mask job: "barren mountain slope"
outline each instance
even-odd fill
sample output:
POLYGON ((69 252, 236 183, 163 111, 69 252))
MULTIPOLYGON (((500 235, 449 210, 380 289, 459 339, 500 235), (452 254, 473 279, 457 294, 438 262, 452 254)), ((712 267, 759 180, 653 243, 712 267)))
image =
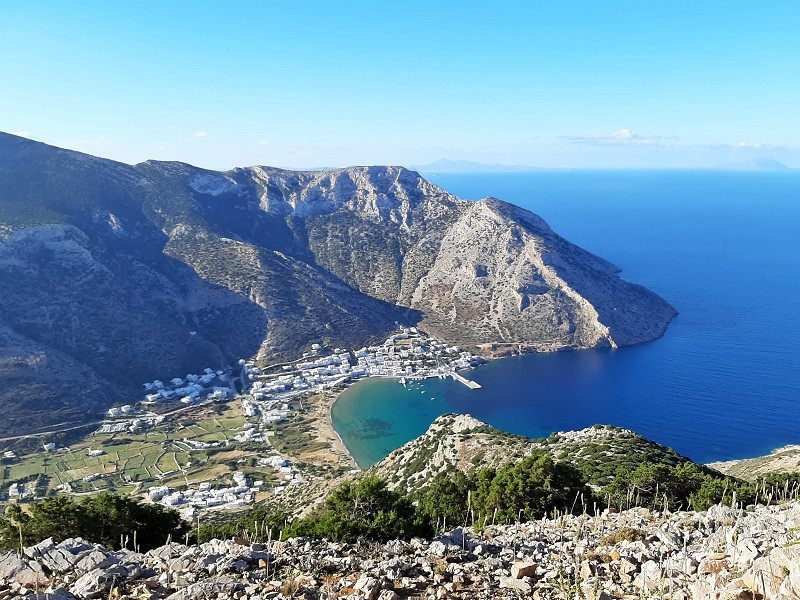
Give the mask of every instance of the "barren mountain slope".
POLYGON ((313 342, 349 348, 382 339, 400 323, 417 324, 454 343, 484 346, 487 351, 614 346, 648 341, 661 335, 675 311, 655 294, 620 279, 614 266, 558 237, 537 215, 491 198, 477 203, 458 199, 403 167, 356 167, 320 172, 295 172, 265 167, 238 168, 221 174, 175 162, 148 161, 133 167, 0 133, 0 322, 5 332, 0 363, 0 401, 10 408, 45 399, 72 413, 93 412, 113 402, 138 400, 142 381, 178 376, 207 367, 223 367, 244 356, 268 361, 298 356, 313 342), (76 368, 30 368, 30 349, 76 368), (84 394, 64 381, 86 380, 84 394))

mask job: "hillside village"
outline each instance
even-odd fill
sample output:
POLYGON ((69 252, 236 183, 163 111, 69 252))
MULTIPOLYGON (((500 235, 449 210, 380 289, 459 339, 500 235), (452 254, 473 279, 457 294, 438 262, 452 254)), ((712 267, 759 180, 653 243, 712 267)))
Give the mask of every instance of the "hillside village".
POLYGON ((309 479, 293 454, 276 450, 284 426, 302 414, 307 400, 323 393, 335 394, 366 376, 397 378, 402 384, 415 379, 450 376, 470 387, 478 386, 456 372, 482 363, 483 359, 432 338, 412 327, 400 329, 382 344, 351 350, 335 348, 327 352, 316 343, 299 360, 278 364, 259 364, 241 359, 236 369, 218 370, 207 368, 201 373, 147 382, 141 402, 111 407, 97 430, 78 447, 59 447, 56 442, 44 440, 41 453, 19 456, 12 450, 5 450, 3 461, 6 466, 0 486, 0 499, 25 502, 54 493, 90 493, 111 489, 128 489, 144 495, 144 499, 177 509, 187 519, 195 518, 201 511, 238 509, 267 496, 274 496, 309 479), (238 451, 237 465, 250 465, 246 472, 230 466, 222 479, 213 467, 214 456, 224 456, 238 451), (142 440, 138 456, 123 446, 113 451, 108 445, 133 436, 142 440), (195 413, 208 416, 193 425, 184 421, 195 413), (221 411, 230 416, 223 427, 219 418, 210 416, 221 411))
MULTIPOLYGON (((253 362, 240 361, 245 392, 239 396, 243 415, 250 419, 258 419, 258 424, 248 422, 234 437, 235 442, 264 444, 266 451, 271 449, 268 439, 274 425, 292 417, 292 403, 299 402, 307 395, 344 386, 365 377, 395 377, 405 379, 446 376, 478 364, 481 360, 470 353, 429 338, 413 328, 399 330, 382 345, 366 347, 350 352, 336 347, 331 354, 323 354, 320 344, 312 345, 311 351, 293 364, 258 366, 253 362)), ((264 491, 264 481, 251 479, 239 472, 233 474, 234 486, 214 487, 207 481, 183 491, 161 486, 149 490, 149 499, 180 510, 184 518, 193 518, 202 510, 236 509, 253 502, 258 493, 264 491)), ((274 494, 280 494, 289 486, 304 482, 303 476, 288 457, 273 454, 258 461, 259 468, 276 470, 280 481, 269 490, 274 494)), ((204 390, 200 384, 212 382, 201 379, 191 391, 200 402, 204 390)), ((214 401, 224 400, 227 396, 221 397, 218 387, 205 398, 214 401)), ((182 385, 182 380, 174 379, 172 385, 182 385)), ((168 397, 180 395, 183 390, 168 397)))

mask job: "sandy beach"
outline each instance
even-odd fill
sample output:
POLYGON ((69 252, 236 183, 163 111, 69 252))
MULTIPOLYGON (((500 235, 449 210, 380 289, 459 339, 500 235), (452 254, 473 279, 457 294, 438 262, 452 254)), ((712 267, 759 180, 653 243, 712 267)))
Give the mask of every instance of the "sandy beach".
POLYGON ((314 430, 310 433, 315 439, 328 445, 330 450, 322 450, 314 453, 314 458, 321 462, 334 463, 341 466, 347 466, 351 468, 358 468, 357 464, 338 434, 332 425, 331 408, 342 392, 327 391, 307 399, 308 413, 314 424, 314 430))

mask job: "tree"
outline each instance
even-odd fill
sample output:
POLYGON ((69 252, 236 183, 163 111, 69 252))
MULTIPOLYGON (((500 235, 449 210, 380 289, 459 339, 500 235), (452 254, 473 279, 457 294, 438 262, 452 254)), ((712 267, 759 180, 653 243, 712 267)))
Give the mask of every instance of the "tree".
POLYGON ((235 537, 261 541, 271 538, 277 538, 289 519, 289 515, 284 510, 270 508, 258 507, 229 520, 213 522, 202 522, 199 530, 194 530, 192 539, 197 543, 201 543, 214 539, 229 539, 235 537))
POLYGON ((364 538, 382 541, 399 538, 406 539, 416 536, 423 536, 432 534, 429 519, 417 512, 410 499, 388 489, 385 481, 374 476, 360 478, 357 482, 346 482, 329 495, 322 512, 294 521, 284 532, 284 538, 301 536, 351 542, 364 538))
POLYGON ((643 463, 635 469, 622 469, 603 491, 612 505, 625 508, 629 506, 642 506, 654 508, 663 507, 665 502, 670 509, 685 509, 689 507, 691 496, 699 491, 704 482, 711 477, 693 463, 684 463, 673 467, 660 463, 643 463))
POLYGON ((418 508, 435 523, 449 524, 454 527, 465 523, 469 517, 468 512, 468 495, 473 485, 462 471, 456 471, 451 474, 440 473, 432 481, 418 496, 418 508))
POLYGON ((129 496, 106 493, 102 493, 88 498, 81 503, 81 515, 84 520, 84 537, 110 547, 119 545, 120 538, 128 537, 132 543, 135 533, 137 545, 144 550, 154 548, 164 544, 168 536, 183 537, 189 528, 176 511, 154 504, 145 504, 129 496))
POLYGON ((166 509, 160 505, 144 504, 131 497, 108 493, 103 493, 86 498, 81 502, 67 496, 57 496, 32 504, 27 513, 17 505, 10 506, 5 516, 0 517, 0 548, 6 550, 19 547, 20 537, 24 546, 35 544, 46 538, 51 537, 58 542, 70 537, 81 537, 110 548, 119 548, 121 539, 127 538, 132 547, 134 538, 137 546, 144 551, 162 545, 169 535, 180 538, 188 531, 188 526, 174 510, 166 509))
POLYGON ((500 521, 535 520, 556 510, 563 511, 583 510, 584 505, 592 502, 591 491, 575 468, 567 463, 555 462, 549 454, 542 453, 527 457, 516 463, 507 463, 495 472, 491 470, 481 470, 475 476, 475 490, 472 503, 478 520, 496 517, 500 521))
POLYGON ((735 500, 737 504, 747 505, 753 503, 756 495, 754 485, 747 482, 737 481, 731 478, 714 478, 708 477, 696 492, 691 495, 689 499, 692 509, 696 511, 704 511, 716 504, 722 504, 731 505, 735 500))

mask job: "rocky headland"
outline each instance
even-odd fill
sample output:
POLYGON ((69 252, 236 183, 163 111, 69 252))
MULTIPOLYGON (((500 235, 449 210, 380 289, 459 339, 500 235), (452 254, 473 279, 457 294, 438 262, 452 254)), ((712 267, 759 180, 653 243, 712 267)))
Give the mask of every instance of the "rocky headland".
POLYGON ((755 479, 771 473, 782 472, 800 472, 800 445, 789 445, 777 449, 767 455, 759 457, 709 463, 710 467, 728 475, 745 479, 755 479))

